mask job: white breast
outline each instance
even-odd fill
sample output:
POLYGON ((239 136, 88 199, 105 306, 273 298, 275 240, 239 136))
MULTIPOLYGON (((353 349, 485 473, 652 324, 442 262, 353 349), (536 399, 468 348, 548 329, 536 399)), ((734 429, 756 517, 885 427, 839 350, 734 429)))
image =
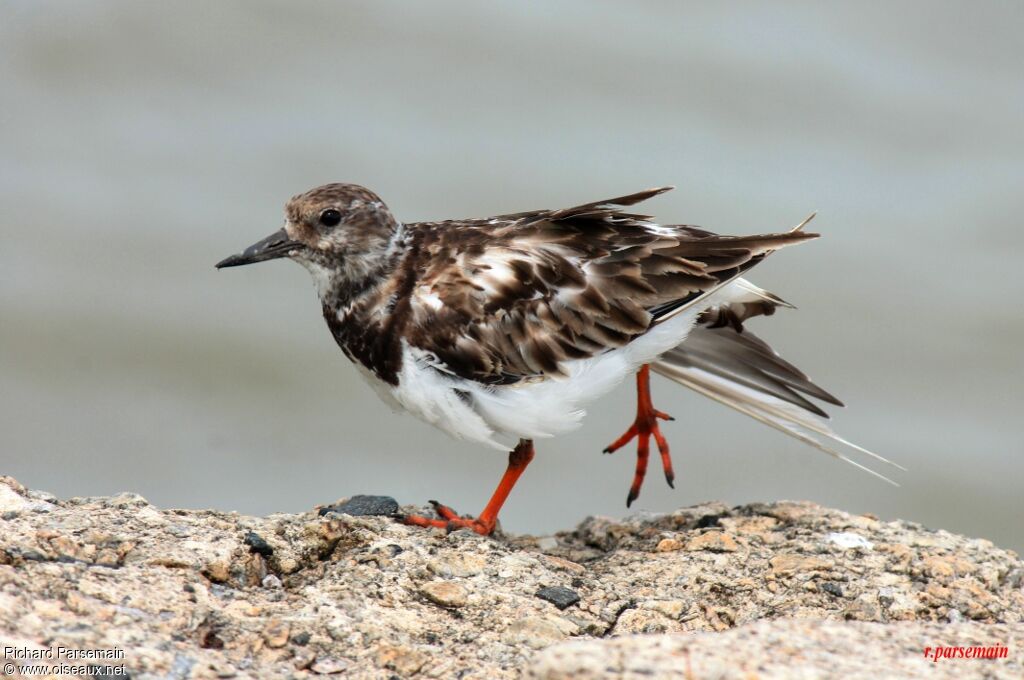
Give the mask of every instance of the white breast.
POLYGON ((389 387, 389 398, 396 402, 413 415, 459 439, 466 439, 488 445, 505 452, 510 449, 510 445, 494 440, 495 431, 473 408, 465 389, 472 383, 437 369, 438 363, 435 358, 403 341, 402 354, 402 368, 398 375, 399 383, 397 387, 389 387))

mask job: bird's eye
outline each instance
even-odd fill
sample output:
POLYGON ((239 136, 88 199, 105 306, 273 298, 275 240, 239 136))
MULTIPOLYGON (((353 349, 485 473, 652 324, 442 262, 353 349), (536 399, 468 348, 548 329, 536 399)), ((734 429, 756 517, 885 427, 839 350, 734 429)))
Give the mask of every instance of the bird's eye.
POLYGON ((328 209, 320 213, 319 222, 323 225, 329 227, 333 227, 339 224, 342 218, 341 214, 338 210, 328 209))

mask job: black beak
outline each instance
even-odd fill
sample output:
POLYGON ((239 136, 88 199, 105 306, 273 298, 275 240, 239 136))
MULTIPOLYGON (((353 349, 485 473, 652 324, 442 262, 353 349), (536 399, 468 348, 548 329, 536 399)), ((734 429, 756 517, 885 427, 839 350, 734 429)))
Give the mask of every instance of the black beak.
POLYGON ((304 247, 301 243, 291 240, 283 228, 245 249, 242 253, 230 256, 219 262, 215 265, 217 269, 245 265, 287 256, 304 247))

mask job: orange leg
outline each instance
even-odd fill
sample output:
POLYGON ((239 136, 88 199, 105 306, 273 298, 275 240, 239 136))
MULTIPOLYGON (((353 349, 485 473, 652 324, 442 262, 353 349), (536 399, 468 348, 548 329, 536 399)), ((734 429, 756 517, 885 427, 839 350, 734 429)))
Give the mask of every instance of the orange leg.
POLYGON ((634 478, 627 497, 627 508, 637 499, 646 473, 649 455, 649 439, 653 435, 659 451, 666 480, 670 487, 673 487, 674 476, 668 443, 660 431, 657 419, 674 420, 671 416, 655 409, 652 404, 649 387, 650 379, 650 368, 646 363, 637 373, 637 413, 635 421, 625 433, 605 449, 603 453, 612 453, 637 437, 638 442, 637 451, 637 461, 634 478))
POLYGON ((434 519, 416 515, 401 515, 397 517, 407 524, 425 527, 446 527, 449 531, 464 528, 469 528, 483 535, 490 535, 495 528, 497 516, 513 487, 534 456, 533 440, 520 440, 519 444, 510 452, 507 469, 488 503, 478 518, 462 517, 449 507, 434 501, 430 502, 441 519, 434 519))

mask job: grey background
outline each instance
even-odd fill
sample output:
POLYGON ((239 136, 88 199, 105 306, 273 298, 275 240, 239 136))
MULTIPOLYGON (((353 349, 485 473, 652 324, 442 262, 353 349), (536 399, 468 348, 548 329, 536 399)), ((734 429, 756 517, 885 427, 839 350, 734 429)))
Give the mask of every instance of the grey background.
MULTIPOLYGON (((1023 548, 1021 419, 1022 180, 1024 176, 1024 6, 1019 3, 386 3, 4 3, 0 21, 0 472, 65 496, 137 491, 159 505, 236 509, 250 514, 300 510, 353 493, 388 493, 407 503, 438 498, 467 513, 480 511, 506 462, 500 454, 456 441, 382 405, 332 343, 306 272, 287 262, 216 273, 212 263, 280 227, 282 203, 293 194, 327 181, 355 181, 373 188, 406 220, 478 216, 579 203, 671 182, 679 189, 646 205, 662 219, 734 234, 788 228, 816 208, 823 239, 773 256, 751 278, 801 307, 751 324, 755 331, 849 404, 833 421, 838 431, 907 465, 897 490, 656 377, 655 404, 679 418, 665 428, 676 453, 677 490, 668 490, 655 466, 636 507, 657 512, 711 498, 735 503, 794 497, 990 538, 1011 547, 1023 548)), ((594 408, 582 432, 539 444, 539 455, 502 514, 507 530, 541 532, 570 526, 588 514, 622 515, 634 453, 599 454, 633 417, 633 387, 625 385, 594 408)))

